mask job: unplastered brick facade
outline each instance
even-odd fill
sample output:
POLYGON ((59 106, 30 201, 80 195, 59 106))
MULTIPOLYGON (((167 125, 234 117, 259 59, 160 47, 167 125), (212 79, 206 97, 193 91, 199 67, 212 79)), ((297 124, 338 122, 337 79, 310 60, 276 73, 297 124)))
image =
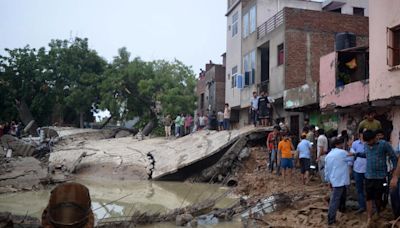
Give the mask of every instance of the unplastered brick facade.
POLYGON ((331 12, 317 11, 289 8, 284 8, 285 22, 285 89, 289 89, 301 86, 308 83, 319 81, 319 65, 320 57, 329 53, 335 50, 335 34, 339 32, 350 32, 356 35, 357 46, 363 46, 368 45, 368 18, 366 17, 340 14, 331 12))

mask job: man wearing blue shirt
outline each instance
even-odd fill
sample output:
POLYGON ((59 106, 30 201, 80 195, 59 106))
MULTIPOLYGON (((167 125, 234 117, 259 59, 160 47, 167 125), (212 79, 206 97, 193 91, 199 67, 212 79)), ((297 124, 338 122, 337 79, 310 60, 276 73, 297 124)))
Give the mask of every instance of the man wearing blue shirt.
POLYGON ((392 164, 397 164, 397 158, 390 144, 385 141, 377 139, 374 131, 368 130, 363 132, 363 138, 367 145, 365 147, 365 153, 367 161, 365 177, 366 179, 366 196, 367 204, 368 224, 370 224, 373 213, 373 202, 374 200, 377 209, 378 215, 380 211, 382 203, 382 195, 384 191, 384 187, 385 179, 387 175, 387 156, 392 162, 392 164))
POLYGON ((363 137, 363 129, 359 129, 359 139, 353 142, 351 148, 350 147, 350 152, 357 154, 353 166, 353 175, 356 183, 355 183, 357 191, 358 200, 359 208, 357 212, 358 213, 362 213, 366 210, 365 193, 364 194, 365 190, 364 184, 366 168, 367 161, 365 157, 362 157, 359 155, 363 155, 365 156, 365 144, 362 137, 363 137))
POLYGON ((344 209, 346 198, 346 187, 350 184, 350 180, 348 164, 349 161, 352 161, 352 158, 348 152, 342 149, 344 146, 344 140, 341 138, 337 138, 333 140, 333 145, 335 148, 331 150, 325 158, 325 181, 329 182, 332 189, 329 205, 328 214, 328 225, 333 225, 336 221, 336 213, 339 208, 344 209))
POLYGON ((301 137, 301 142, 298 144, 297 149, 299 155, 303 184, 308 184, 309 178, 309 174, 311 159, 311 153, 310 149, 312 148, 311 142, 306 139, 307 135, 306 134, 302 134, 301 137))

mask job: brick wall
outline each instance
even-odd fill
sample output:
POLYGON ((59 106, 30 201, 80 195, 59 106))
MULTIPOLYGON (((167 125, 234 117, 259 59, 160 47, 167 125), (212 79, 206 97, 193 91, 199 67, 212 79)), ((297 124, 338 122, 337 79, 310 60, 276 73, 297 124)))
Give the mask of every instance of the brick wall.
POLYGON ((336 13, 297 9, 289 8, 285 8, 285 89, 295 88, 307 83, 307 72, 309 72, 310 81, 319 82, 319 61, 320 57, 334 51, 335 45, 335 34, 339 32, 351 32, 357 35, 357 46, 363 46, 368 45, 368 18, 364 17, 340 14, 336 13), (310 50, 309 58, 311 62, 307 62, 307 50, 310 50), (307 46, 307 35, 309 38, 309 46, 307 46))

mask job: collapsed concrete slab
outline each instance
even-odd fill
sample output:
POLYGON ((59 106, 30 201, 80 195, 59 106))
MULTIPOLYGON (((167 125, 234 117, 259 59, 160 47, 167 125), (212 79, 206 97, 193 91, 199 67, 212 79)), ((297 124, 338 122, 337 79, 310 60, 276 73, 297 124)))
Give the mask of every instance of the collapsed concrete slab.
MULTIPOLYGON (((123 179, 147 179, 149 174, 152 179, 179 180, 183 180, 190 176, 181 175, 185 173, 193 174, 209 167, 217 162, 222 156, 238 139, 249 136, 250 141, 253 137, 249 135, 261 134, 261 137, 265 137, 265 132, 272 130, 269 128, 261 128, 247 127, 239 130, 225 131, 202 131, 174 140, 168 140, 161 138, 148 138, 140 141, 132 137, 101 139, 97 137, 78 137, 71 135, 67 137, 74 138, 66 143, 60 143, 55 146, 53 151, 50 155, 49 161, 51 166, 56 167, 64 166, 68 167, 73 164, 84 152, 91 156, 85 156, 80 162, 79 166, 75 169, 77 174, 83 177, 88 176, 123 179), (190 170, 186 172, 184 168, 189 168, 190 170)), ((88 133, 93 136, 94 132, 88 133)), ((236 155, 240 150, 236 150, 236 155)))
POLYGON ((41 187, 41 180, 47 176, 47 169, 41 166, 41 162, 32 157, 20 157, 18 158, 13 158, 6 162, 3 161, 0 166, 1 166, 0 177, 0 193, 5 192, 9 192, 21 190, 30 190, 41 187))

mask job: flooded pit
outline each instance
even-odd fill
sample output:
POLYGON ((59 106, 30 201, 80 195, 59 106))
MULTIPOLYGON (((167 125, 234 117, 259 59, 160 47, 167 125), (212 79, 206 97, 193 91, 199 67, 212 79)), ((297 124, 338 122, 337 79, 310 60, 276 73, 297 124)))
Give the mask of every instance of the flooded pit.
MULTIPOLYGON (((184 207, 204 200, 217 198, 225 193, 228 189, 218 185, 185 183, 179 182, 162 182, 140 181, 110 181, 78 180, 77 182, 83 184, 89 188, 92 202, 92 208, 94 212, 96 220, 123 217, 132 215, 135 211, 155 213, 164 213, 176 208, 184 207)), ((0 195, 0 211, 8 211, 17 215, 28 215, 34 217, 40 218, 43 210, 46 206, 50 195, 50 189, 48 190, 3 194, 0 195)), ((228 227, 232 228, 237 227, 242 227, 240 221, 236 221, 199 225, 199 227, 228 227)), ((219 208, 228 207, 238 201, 236 197, 228 195, 217 202, 215 206, 219 208)), ((174 223, 165 223, 163 224, 154 224, 141 227, 175 227, 174 223)))

